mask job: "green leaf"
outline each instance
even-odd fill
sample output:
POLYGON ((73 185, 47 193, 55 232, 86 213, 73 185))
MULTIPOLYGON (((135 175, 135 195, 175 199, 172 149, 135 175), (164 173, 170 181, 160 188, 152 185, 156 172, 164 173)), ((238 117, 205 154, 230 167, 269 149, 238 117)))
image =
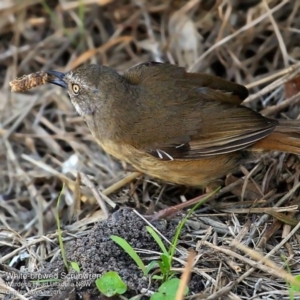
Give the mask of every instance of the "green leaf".
MULTIPOLYGON (((176 278, 174 278, 165 282, 159 287, 158 292, 154 293, 150 298, 150 300, 174 300, 176 297, 177 291, 180 283, 180 279, 176 278)), ((186 288, 184 294, 185 295, 187 295, 190 289, 186 288)))
POLYGON ((164 275, 166 275, 166 274, 168 271, 163 261, 158 261, 158 264, 160 268, 161 273, 164 275))
POLYGON ((60 193, 57 201, 56 210, 56 214, 55 214, 57 226, 58 239, 61 251, 62 258, 67 271, 69 271, 69 265, 67 259, 65 250, 63 242, 62 233, 60 225, 59 212, 60 203, 64 192, 65 185, 64 183, 60 193))
POLYGON ((158 266, 158 262, 154 260, 150 262, 146 267, 146 275, 148 275, 150 271, 158 266))
POLYGON ((152 278, 154 280, 163 280, 163 276, 161 275, 153 275, 152 278))
POLYGON ((72 261, 69 262, 71 267, 72 268, 77 272, 80 273, 80 268, 77 262, 72 261))
POLYGON ((110 271, 106 273, 100 278, 98 278, 95 282, 98 289, 103 294, 108 297, 112 297, 112 296, 124 294, 127 290, 127 286, 124 282, 120 277, 117 272, 111 271, 110 271))
POLYGON ((160 270, 163 275, 165 279, 166 280, 170 279, 169 274, 170 276, 171 264, 171 258, 168 253, 167 255, 163 254, 160 256, 161 258, 160 262, 159 260, 158 262, 160 269, 160 270))
POLYGON ((168 254, 168 252, 164 244, 163 243, 161 238, 154 229, 149 226, 146 226, 147 231, 148 231, 159 246, 162 251, 164 254, 168 254))
POLYGON ((109 237, 122 248, 135 262, 139 268, 143 271, 144 275, 148 274, 147 273, 147 270, 144 264, 139 256, 136 252, 127 241, 120 237, 113 235, 109 237))
POLYGON ((218 187, 218 188, 209 194, 208 194, 200 200, 199 201, 194 207, 192 207, 187 214, 182 220, 179 224, 176 230, 176 232, 169 250, 170 257, 173 258, 174 256, 175 251, 179 238, 181 232, 187 220, 198 207, 202 205, 208 200, 215 194, 219 191, 221 187, 218 187))
POLYGON ((164 265, 166 270, 168 271, 166 272, 169 272, 171 268, 171 260, 172 260, 170 256, 168 255, 170 254, 162 254, 161 257, 161 259, 164 265))
POLYGON ((299 285, 298 285, 291 283, 291 288, 293 292, 300 292, 300 286, 299 288, 300 282, 300 275, 296 275, 294 278, 298 283, 299 281, 299 285))

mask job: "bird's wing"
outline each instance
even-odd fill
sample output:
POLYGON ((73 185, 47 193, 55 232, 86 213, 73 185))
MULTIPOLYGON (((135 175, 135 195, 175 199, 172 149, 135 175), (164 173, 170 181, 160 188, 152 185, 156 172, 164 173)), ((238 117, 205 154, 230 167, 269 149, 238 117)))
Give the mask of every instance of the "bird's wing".
POLYGON ((125 71, 124 77, 132 84, 140 85, 141 83, 146 85, 152 82, 157 80, 157 78, 161 79, 162 73, 165 78, 168 76, 172 80, 181 78, 181 84, 191 88, 202 87, 206 87, 224 92, 226 95, 226 93, 231 97, 223 97, 221 101, 236 104, 241 104, 243 100, 248 97, 248 92, 247 88, 242 85, 231 82, 219 77, 207 74, 197 73, 187 73, 185 68, 170 64, 155 62, 150 61, 150 62, 143 63, 132 67, 126 73, 125 71))
POLYGON ((188 73, 182 68, 172 65, 149 62, 130 69, 123 75, 131 85, 138 85, 142 93, 139 104, 143 107, 130 134, 132 144, 134 139, 137 141, 135 146, 146 151, 152 155, 164 160, 183 159, 191 159, 233 152, 247 147, 271 133, 275 128, 277 121, 266 118, 254 111, 239 104, 248 94, 247 89, 240 85, 222 80, 217 77, 188 73))

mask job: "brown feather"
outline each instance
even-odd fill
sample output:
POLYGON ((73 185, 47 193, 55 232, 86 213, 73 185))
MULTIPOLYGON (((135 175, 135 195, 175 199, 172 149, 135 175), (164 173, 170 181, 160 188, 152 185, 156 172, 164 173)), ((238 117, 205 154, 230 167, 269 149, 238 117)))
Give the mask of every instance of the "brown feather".
POLYGON ((296 154, 300 155, 300 120, 280 120, 278 125, 275 129, 275 131, 268 136, 261 140, 255 143, 251 148, 251 150, 256 151, 274 151, 274 150, 296 154))
POLYGON ((136 141, 136 147, 164 160, 173 159, 193 159, 236 151, 247 147, 271 133, 278 121, 268 119, 240 104, 249 93, 245 87, 209 75, 188 73, 183 68, 172 65, 149 62, 129 69, 124 75, 128 83, 138 86, 143 96, 138 98, 140 108, 139 115, 135 120, 135 124, 129 132, 130 136, 134 136, 136 141), (155 123, 150 117, 155 113, 155 123), (160 89, 155 88, 159 82, 160 89), (140 130, 146 128, 146 132, 140 130))

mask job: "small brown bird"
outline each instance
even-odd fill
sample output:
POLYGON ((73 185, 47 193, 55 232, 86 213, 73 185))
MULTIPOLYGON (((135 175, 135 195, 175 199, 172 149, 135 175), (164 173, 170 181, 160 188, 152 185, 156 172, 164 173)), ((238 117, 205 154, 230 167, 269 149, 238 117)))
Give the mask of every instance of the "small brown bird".
POLYGON ((94 65, 83 66, 64 74, 56 71, 47 71, 51 78, 50 82, 66 88, 72 103, 79 114, 83 117, 96 141, 109 154, 132 165, 137 170, 163 180, 183 185, 204 186, 226 174, 235 170, 250 156, 252 151, 275 150, 300 154, 300 122, 293 120, 275 120, 267 118, 240 104, 248 95, 248 91, 244 86, 210 75, 185 72, 184 68, 168 64, 153 62, 148 62, 133 67, 121 76, 114 70, 106 66, 94 65))

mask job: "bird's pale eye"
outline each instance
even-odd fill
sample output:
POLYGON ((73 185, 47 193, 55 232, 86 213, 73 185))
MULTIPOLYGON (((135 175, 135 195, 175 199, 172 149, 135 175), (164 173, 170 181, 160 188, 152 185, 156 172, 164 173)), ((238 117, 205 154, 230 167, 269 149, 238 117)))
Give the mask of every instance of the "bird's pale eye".
POLYGON ((73 90, 74 94, 78 94, 80 90, 80 88, 78 84, 72 84, 72 92, 73 90))

